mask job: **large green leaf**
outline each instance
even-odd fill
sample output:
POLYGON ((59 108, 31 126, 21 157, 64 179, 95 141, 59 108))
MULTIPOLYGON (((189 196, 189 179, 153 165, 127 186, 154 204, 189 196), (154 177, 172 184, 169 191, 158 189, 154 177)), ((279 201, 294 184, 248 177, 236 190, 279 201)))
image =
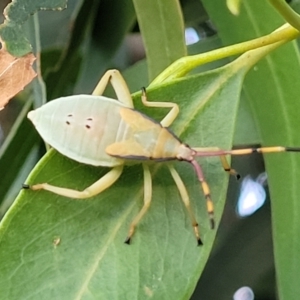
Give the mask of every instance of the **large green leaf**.
MULTIPOLYGON (((54 299, 141 299, 145 298, 160 299, 189 299, 207 260, 217 231, 210 229, 203 194, 190 164, 177 162, 176 166, 188 189, 199 224, 204 246, 197 247, 191 224, 168 170, 163 164, 152 164, 151 169, 153 176, 153 201, 150 209, 139 225, 130 246, 123 244, 130 222, 142 206, 143 188, 142 168, 138 165, 126 167, 122 176, 112 187, 96 197, 86 200, 74 200, 62 197, 43 191, 36 192, 26 190, 22 192, 2 222, 0 230, 0 259, 2 263, 0 275, 1 296, 6 299, 54 299)), ((154 100, 171 100, 178 103, 181 109, 179 117, 171 127, 185 142, 195 146, 217 146, 231 148, 240 90, 245 71, 242 64, 236 62, 214 71, 170 82, 150 90, 148 96, 154 100)), ((108 170, 87 166, 72 161, 51 150, 40 162, 29 177, 27 183, 47 182, 71 188, 82 189, 95 181, 108 170)), ((228 181, 228 175, 223 171, 217 158, 201 160, 215 205, 216 223, 219 223, 223 209, 228 181)), ((159 121, 168 110, 155 109, 142 110, 159 121)), ((133 100, 141 107, 139 94, 133 100)))
MULTIPOLYGON (((300 81, 299 72, 299 51, 296 43, 290 43, 275 52, 262 62, 258 64, 252 72, 247 76, 244 88, 249 102, 253 109, 253 114, 260 132, 262 143, 266 145, 300 146, 299 131, 299 118, 300 104, 298 100, 299 94, 299 87, 296 82, 300 81)), ((299 197, 300 193, 299 176, 300 157, 296 154, 285 154, 277 155, 265 155, 266 167, 271 196, 273 232, 276 270, 280 299, 295 299, 300 293, 300 288, 298 281, 300 274, 300 262, 298 258, 300 251, 299 241, 300 237, 300 221, 299 217, 300 211, 299 197)), ((219 29, 219 33, 225 43, 233 43, 265 34, 273 30, 282 23, 282 20, 267 2, 259 0, 255 1, 243 1, 240 17, 234 17, 230 15, 223 1, 203 1, 210 15, 219 29)))
POLYGON ((159 73, 176 60, 186 55, 186 49, 184 35, 184 27, 182 14, 178 0, 164 0, 163 2, 159 0, 150 1, 138 0, 133 1, 140 29, 143 39, 147 58, 148 72, 150 81, 151 80, 156 77, 159 73))

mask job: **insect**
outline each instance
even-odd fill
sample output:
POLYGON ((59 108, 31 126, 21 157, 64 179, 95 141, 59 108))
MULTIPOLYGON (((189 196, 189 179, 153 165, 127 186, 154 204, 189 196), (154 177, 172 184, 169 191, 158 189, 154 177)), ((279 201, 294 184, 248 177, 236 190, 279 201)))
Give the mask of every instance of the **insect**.
MULTIPOLYGON (((146 90, 142 89, 142 103, 148 107, 159 107, 170 108, 169 113, 162 119, 160 123, 135 110, 129 90, 121 74, 116 70, 110 70, 101 78, 92 95, 79 95, 59 98, 50 102, 35 110, 28 113, 28 117, 32 122, 43 139, 61 154, 81 163, 96 166, 113 168, 97 181, 83 191, 79 191, 51 185, 47 183, 30 185, 24 184, 23 188, 34 190, 46 190, 62 196, 79 199, 91 197, 102 192, 113 184, 120 176, 126 163, 141 163, 143 167, 144 181, 144 203, 142 208, 131 223, 125 243, 129 244, 134 233, 136 227, 149 208, 152 196, 152 183, 149 168, 149 162, 183 161, 190 163, 194 169, 204 194, 211 228, 215 227, 213 203, 211 199, 210 190, 200 165, 196 162, 196 157, 219 156, 224 170, 230 174, 240 177, 235 170, 231 169, 226 157, 228 155, 243 155, 255 152, 267 153, 271 152, 300 151, 300 148, 280 147, 251 148, 235 150, 224 150, 217 148, 205 148, 191 147, 184 143, 174 134, 168 128, 176 118, 179 112, 179 108, 177 104, 169 102, 153 102, 147 100, 146 90), (113 86, 118 100, 101 96, 109 82, 113 86)), ((189 197, 185 186, 179 174, 171 164, 167 164, 190 218, 198 245, 202 245, 197 221, 191 207, 189 197)))

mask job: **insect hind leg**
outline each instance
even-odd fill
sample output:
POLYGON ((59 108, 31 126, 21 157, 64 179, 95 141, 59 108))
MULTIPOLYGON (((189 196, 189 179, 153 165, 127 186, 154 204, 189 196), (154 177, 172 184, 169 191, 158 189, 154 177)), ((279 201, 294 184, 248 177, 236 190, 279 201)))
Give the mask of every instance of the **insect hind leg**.
POLYGON ((200 237, 198 226, 194 213, 192 210, 190 203, 189 197, 185 186, 183 182, 178 173, 172 165, 168 165, 169 170, 176 184, 182 200, 188 212, 194 231, 197 240, 198 246, 203 245, 202 241, 200 237))
POLYGON ((96 182, 82 191, 79 191, 71 189, 54 186, 46 183, 38 184, 30 186, 26 184, 22 185, 24 189, 39 190, 46 190, 51 192, 55 194, 70 198, 82 199, 91 197, 96 195, 100 193, 112 185, 120 176, 123 170, 123 165, 113 168, 96 182))
POLYGON ((152 198, 152 183, 151 174, 149 168, 147 164, 143 164, 144 182, 144 204, 141 210, 140 211, 133 220, 130 225, 129 231, 127 237, 125 241, 126 244, 130 244, 132 236, 133 236, 135 229, 137 225, 148 210, 150 206, 152 198))

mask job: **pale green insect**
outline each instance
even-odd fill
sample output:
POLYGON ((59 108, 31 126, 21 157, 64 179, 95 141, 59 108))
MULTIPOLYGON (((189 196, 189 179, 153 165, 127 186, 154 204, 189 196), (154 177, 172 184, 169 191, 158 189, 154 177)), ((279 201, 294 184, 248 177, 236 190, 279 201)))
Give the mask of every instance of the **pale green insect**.
MULTIPOLYGON (((45 183, 29 186, 24 183, 24 188, 35 190, 43 189, 70 198, 88 198, 100 193, 112 185, 121 175, 124 164, 131 162, 142 163, 144 176, 144 204, 141 210, 132 222, 125 242, 129 244, 136 226, 148 209, 152 198, 152 185, 151 176, 148 165, 149 161, 158 162, 177 160, 189 162, 193 165, 205 196, 208 213, 210 217, 211 228, 214 228, 213 206, 208 185, 205 180, 202 170, 195 158, 199 156, 219 156, 224 169, 231 174, 238 176, 235 170, 231 169, 224 155, 242 155, 254 152, 267 152, 300 151, 300 148, 273 147, 263 148, 253 148, 227 151, 216 148, 192 148, 181 142, 179 138, 167 128, 176 118, 179 112, 178 104, 166 102, 149 102, 146 97, 145 89, 142 93, 142 101, 145 106, 152 107, 170 107, 170 111, 160 123, 133 109, 132 99, 127 86, 121 74, 116 70, 109 70, 101 79, 92 95, 80 95, 65 97, 54 100, 35 110, 28 113, 28 117, 32 122, 43 139, 60 153, 78 162, 95 166, 111 167, 112 169, 96 182, 82 191, 78 191, 55 186, 45 183), (112 85, 119 101, 102 96, 109 81, 112 85)), ((175 168, 171 165, 167 164, 173 178, 190 217, 198 245, 202 244, 199 233, 197 221, 191 208, 188 194, 184 184, 175 168)))

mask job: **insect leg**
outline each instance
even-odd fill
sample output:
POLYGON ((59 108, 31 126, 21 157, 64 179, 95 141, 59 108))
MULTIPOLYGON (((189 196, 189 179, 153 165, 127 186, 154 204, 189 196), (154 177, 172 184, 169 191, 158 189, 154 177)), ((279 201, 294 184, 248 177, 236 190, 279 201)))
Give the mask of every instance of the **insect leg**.
POLYGON ((120 73, 119 71, 114 69, 115 70, 110 70, 106 72, 100 80, 93 92, 92 95, 102 95, 109 82, 111 83, 116 94, 118 100, 126 105, 131 108, 135 107, 133 105, 132 98, 129 91, 128 87, 123 77, 120 73))
MULTIPOLYGON (((222 165, 224 170, 231 175, 235 176, 238 179, 240 179, 240 175, 237 172, 237 171, 231 168, 230 165, 227 160, 225 155, 219 155, 221 162, 222 165)), ((205 152, 210 151, 220 151, 220 149, 216 147, 211 147, 207 148, 192 148, 198 152, 205 151, 205 152)))
POLYGON ((142 90, 142 97, 141 95, 142 102, 145 106, 150 107, 160 107, 171 108, 171 110, 169 112, 160 123, 161 123, 162 126, 167 127, 171 125, 176 118, 179 112, 179 108, 177 104, 176 103, 168 102, 151 102, 147 100, 146 90, 144 87, 142 90))
POLYGON ((120 176, 123 170, 123 165, 112 168, 107 174, 106 174, 93 184, 82 191, 79 191, 71 189, 63 188, 51 185, 46 183, 33 185, 31 186, 24 184, 22 188, 34 190, 39 190, 41 189, 49 191, 55 194, 71 198, 76 198, 80 199, 87 198, 94 196, 100 193, 112 185, 120 176))
POLYGON ((198 244, 199 245, 203 245, 202 241, 201 240, 198 228, 198 224, 196 220, 195 216, 191 207, 189 197, 185 186, 183 182, 178 173, 172 165, 168 165, 168 167, 173 178, 176 184, 182 200, 187 210, 194 229, 194 231, 198 244))
POLYGON ((130 226, 129 230, 125 243, 130 244, 131 238, 134 234, 135 228, 144 215, 146 213, 150 206, 152 197, 152 183, 151 174, 149 168, 147 164, 143 164, 144 182, 144 204, 142 208, 135 218, 133 220, 130 226))
POLYGON ((190 161, 190 162, 193 166, 196 172, 198 179, 200 183, 206 200, 207 210, 210 220, 211 227, 213 230, 215 226, 214 215, 214 208, 212 200, 211 201, 210 191, 209 187, 205 179, 202 169, 195 159, 190 161))

